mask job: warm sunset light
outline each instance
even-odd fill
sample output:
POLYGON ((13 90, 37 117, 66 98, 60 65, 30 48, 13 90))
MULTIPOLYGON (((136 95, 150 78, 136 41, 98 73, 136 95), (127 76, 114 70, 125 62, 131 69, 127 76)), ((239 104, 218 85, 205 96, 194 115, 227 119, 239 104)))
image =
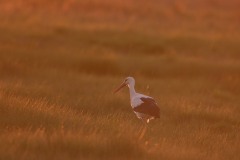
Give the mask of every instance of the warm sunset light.
POLYGON ((0 0, 0 160, 151 160, 240 160, 240 0, 104 0, 0 0))

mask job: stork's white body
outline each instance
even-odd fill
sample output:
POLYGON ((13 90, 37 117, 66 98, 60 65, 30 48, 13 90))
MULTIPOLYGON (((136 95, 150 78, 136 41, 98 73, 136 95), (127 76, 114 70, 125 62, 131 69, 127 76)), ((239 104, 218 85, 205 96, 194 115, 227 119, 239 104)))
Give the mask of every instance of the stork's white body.
MULTIPOLYGON (((142 94, 136 94, 136 96, 132 96, 134 97, 130 98, 130 102, 131 106, 133 109, 133 110, 139 106, 144 103, 141 99, 142 98, 151 98, 142 94)), ((134 111, 134 112, 139 119, 147 119, 147 122, 149 122, 148 118, 149 119, 153 119, 154 118, 146 114, 134 111)))

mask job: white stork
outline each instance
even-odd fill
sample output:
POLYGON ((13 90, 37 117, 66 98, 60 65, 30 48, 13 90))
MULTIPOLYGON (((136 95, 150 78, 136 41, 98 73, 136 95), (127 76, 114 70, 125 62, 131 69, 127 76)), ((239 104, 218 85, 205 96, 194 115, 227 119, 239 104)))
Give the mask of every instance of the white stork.
POLYGON ((131 106, 133 110, 137 117, 143 121, 145 125, 143 126, 145 126, 139 138, 140 139, 142 138, 146 131, 146 124, 150 122, 149 121, 156 118, 160 118, 160 110, 155 101, 152 97, 141 94, 136 92, 134 87, 135 83, 135 81, 133 77, 126 77, 124 81, 114 92, 115 93, 125 86, 128 86, 130 94, 130 100, 131 106))

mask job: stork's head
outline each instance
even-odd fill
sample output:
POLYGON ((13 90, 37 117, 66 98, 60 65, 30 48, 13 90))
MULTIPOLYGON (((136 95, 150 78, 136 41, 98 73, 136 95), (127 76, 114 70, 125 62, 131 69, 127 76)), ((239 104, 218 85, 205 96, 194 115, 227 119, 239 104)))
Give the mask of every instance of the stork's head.
POLYGON ((133 77, 126 77, 123 82, 114 92, 115 94, 117 92, 122 88, 126 86, 130 87, 128 86, 134 86, 135 85, 135 81, 133 77))

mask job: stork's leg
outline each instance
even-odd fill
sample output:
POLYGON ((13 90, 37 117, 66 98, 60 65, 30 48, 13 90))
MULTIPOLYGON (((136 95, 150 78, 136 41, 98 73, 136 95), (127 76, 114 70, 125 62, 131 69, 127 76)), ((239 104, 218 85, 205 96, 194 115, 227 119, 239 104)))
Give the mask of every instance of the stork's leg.
POLYGON ((144 136, 146 132, 147 128, 147 123, 146 119, 142 119, 143 123, 143 128, 141 128, 141 130, 138 140, 142 140, 142 139, 144 136))

